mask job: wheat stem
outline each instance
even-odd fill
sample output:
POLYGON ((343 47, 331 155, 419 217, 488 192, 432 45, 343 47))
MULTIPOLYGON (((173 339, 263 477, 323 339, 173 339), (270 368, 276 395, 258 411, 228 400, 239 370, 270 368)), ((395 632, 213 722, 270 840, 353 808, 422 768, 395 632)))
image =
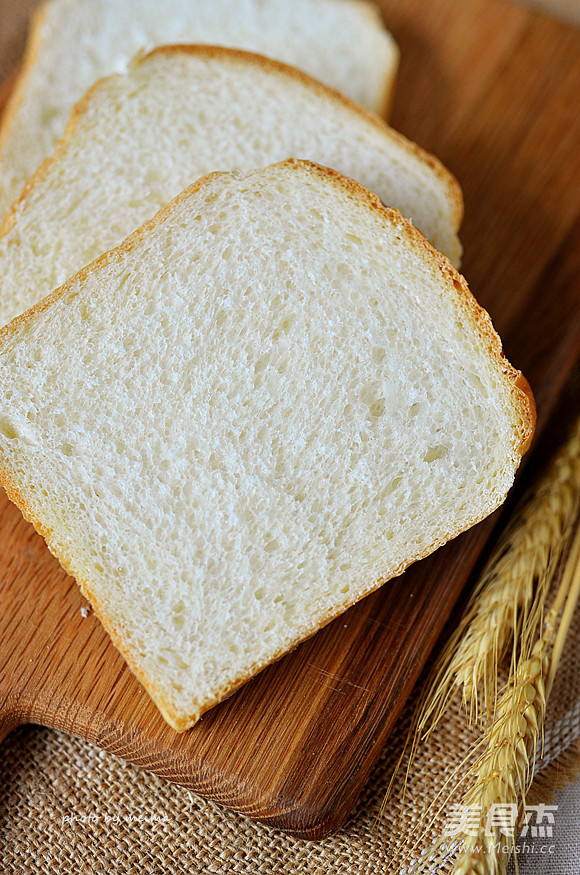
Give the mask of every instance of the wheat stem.
POLYGON ((564 570, 563 578, 566 582, 568 593, 552 650, 550 669, 546 682, 546 696, 548 697, 552 688, 556 672, 560 662, 565 642, 580 595, 580 525, 577 530, 571 550, 569 559, 564 570))

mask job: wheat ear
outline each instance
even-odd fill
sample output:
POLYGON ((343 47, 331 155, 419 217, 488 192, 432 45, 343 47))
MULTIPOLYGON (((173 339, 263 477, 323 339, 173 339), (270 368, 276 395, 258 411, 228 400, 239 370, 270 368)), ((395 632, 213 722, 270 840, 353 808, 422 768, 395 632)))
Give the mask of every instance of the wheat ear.
MULTIPOLYGON (((490 820, 490 812, 512 811, 515 816, 511 825, 514 829, 525 806, 526 794, 531 783, 539 740, 542 734, 547 700, 562 653, 563 647, 580 594, 580 526, 578 526, 564 569, 556 596, 545 618, 542 635, 535 643, 529 657, 520 659, 506 690, 499 699, 494 717, 484 735, 485 749, 470 770, 471 785, 462 799, 463 809, 481 811, 477 833, 457 833, 462 849, 453 869, 453 875, 503 875, 507 868, 510 846, 503 831, 507 824, 490 820)), ((507 833, 513 841, 513 831, 507 833)))
MULTIPOLYGON (((554 459, 548 471, 519 504, 511 522, 489 560, 456 632, 439 658, 422 695, 422 705, 414 721, 413 753, 420 740, 432 732, 459 686, 471 714, 483 713, 487 718, 487 729, 454 772, 455 789, 468 788, 463 794, 464 809, 474 805, 484 811, 491 805, 512 805, 518 814, 532 777, 535 751, 542 736, 547 693, 552 683, 580 587, 577 568, 580 535, 576 535, 572 551, 568 551, 580 504, 580 418, 576 423, 566 445, 554 459), (510 671, 504 691, 499 695, 497 678, 500 657, 512 642, 510 671), (557 594, 548 613, 544 616, 548 594, 562 558, 568 556, 557 594), (558 618, 563 605, 564 609, 559 625, 558 618)), ((454 873, 502 873, 507 862, 486 853, 484 860, 476 856, 487 822, 480 823, 475 834, 457 832, 462 850, 454 873)), ((442 836, 430 853, 438 854, 448 839, 442 836)))

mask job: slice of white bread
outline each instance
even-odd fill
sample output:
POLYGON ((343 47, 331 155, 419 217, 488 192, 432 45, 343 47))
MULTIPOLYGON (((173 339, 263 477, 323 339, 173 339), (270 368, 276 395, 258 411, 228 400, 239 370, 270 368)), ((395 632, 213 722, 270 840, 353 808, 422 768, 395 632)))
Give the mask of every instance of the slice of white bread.
POLYGON ((44 5, 34 19, 22 73, 0 133, 0 217, 4 216, 26 181, 51 152, 62 135, 74 104, 97 79, 124 70, 136 53, 169 43, 208 43, 253 51, 298 67, 381 115, 389 104, 398 62, 398 48, 383 24, 378 8, 366 0, 171 0, 170 4, 153 0, 53 0, 44 5))
POLYGON ((412 219, 440 250, 458 260, 460 249, 457 232, 462 212, 461 190, 455 180, 437 161, 365 111, 296 70, 255 55, 211 47, 171 47, 159 49, 135 64, 130 72, 103 80, 90 90, 78 108, 53 158, 40 168, 0 229, 0 324, 27 309, 100 254, 118 244, 194 180, 213 170, 254 169, 290 157, 311 159, 359 180, 388 204, 412 219))
POLYGON ((182 731, 239 685, 365 595, 494 510, 503 501, 533 432, 534 404, 526 381, 505 359, 487 313, 477 305, 464 280, 409 222, 358 184, 330 170, 306 162, 287 161, 255 172, 212 174, 190 187, 119 247, 96 260, 43 301, 0 331, 0 478, 12 498, 81 587, 115 643, 172 726, 182 731))

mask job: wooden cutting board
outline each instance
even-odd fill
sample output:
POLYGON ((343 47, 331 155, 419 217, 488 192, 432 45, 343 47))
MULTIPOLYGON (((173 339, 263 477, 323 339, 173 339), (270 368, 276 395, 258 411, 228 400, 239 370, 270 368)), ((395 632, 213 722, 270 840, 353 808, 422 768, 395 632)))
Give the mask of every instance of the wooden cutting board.
MULTIPOLYGON (((0 507, 0 738, 21 723, 34 722, 68 731, 245 814, 305 838, 319 838, 345 821, 421 670, 489 538, 493 520, 476 527, 358 605, 210 712, 190 732, 177 734, 166 725, 91 613, 84 618, 86 602, 32 529, 2 495, 0 507)), ((382 7, 403 54, 392 120, 397 128, 440 156, 461 181, 466 200, 464 273, 502 335, 508 357, 527 374, 535 392, 542 432, 580 352, 580 32, 516 5, 500 0, 383 0, 382 7)))

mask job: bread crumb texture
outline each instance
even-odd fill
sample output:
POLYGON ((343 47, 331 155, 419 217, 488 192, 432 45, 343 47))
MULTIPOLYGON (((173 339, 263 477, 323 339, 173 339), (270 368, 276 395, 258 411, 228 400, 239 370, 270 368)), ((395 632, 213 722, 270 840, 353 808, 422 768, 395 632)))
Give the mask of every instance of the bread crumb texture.
POLYGON ((394 39, 386 29, 377 6, 364 0, 187 0, 173 0, 168 4, 153 0, 51 0, 43 5, 34 20, 22 73, 0 134, 0 217, 4 216, 26 181, 45 158, 50 155, 64 131, 74 105, 97 79, 127 70, 136 55, 160 46, 176 43, 217 45, 249 50, 297 67, 381 115, 389 105, 400 55, 394 39))
POLYGON ((457 235, 462 203, 458 183, 436 161, 374 117, 296 71, 252 54, 211 47, 166 47, 135 63, 129 72, 106 79, 91 89, 78 107, 57 150, 32 178, 0 230, 0 325, 25 311, 95 258, 114 247, 199 177, 215 170, 251 170, 291 157, 305 158, 336 169, 374 191, 381 200, 409 217, 440 251, 458 263, 461 249, 457 235))
POLYGON ((409 223, 355 183, 321 167, 294 160, 249 173, 213 174, 191 187, 123 245, 84 270, 53 295, 0 332, 0 464, 8 491, 81 587, 132 668, 174 728, 184 729, 235 687, 373 589, 489 513, 503 501, 532 428, 529 401, 515 385, 519 375, 503 360, 497 336, 458 276, 409 223))

